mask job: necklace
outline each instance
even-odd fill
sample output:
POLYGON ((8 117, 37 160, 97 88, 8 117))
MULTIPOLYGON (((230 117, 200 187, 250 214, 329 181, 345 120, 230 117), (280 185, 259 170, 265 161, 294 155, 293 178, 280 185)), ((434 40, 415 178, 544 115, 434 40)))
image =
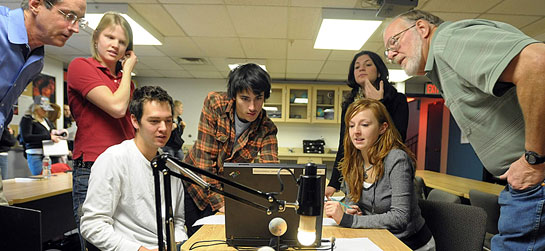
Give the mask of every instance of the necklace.
POLYGON ((370 167, 365 167, 364 170, 364 179, 367 179, 368 177, 367 171, 368 172, 372 167, 373 169, 373 165, 368 166, 370 167))

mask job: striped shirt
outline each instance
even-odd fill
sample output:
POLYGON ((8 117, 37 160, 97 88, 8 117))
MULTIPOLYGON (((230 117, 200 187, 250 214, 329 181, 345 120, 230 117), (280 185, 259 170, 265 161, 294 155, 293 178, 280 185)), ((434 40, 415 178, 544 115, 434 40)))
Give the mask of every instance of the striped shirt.
POLYGON ((473 19, 454 22, 445 22, 438 27, 433 36, 425 68, 426 74, 440 90, 445 102, 462 131, 466 136, 485 167, 494 175, 501 175, 509 168, 510 164, 522 156, 525 148, 524 144, 525 130, 523 116, 513 83, 497 82, 500 76, 512 59, 520 53, 527 45, 540 42, 531 38, 509 24, 486 20, 473 19))
MULTIPOLYGON (((216 174, 223 175, 223 165, 225 162, 240 163, 247 163, 254 162, 259 152, 259 162, 264 163, 278 163, 278 145, 276 136, 277 132, 276 125, 267 117, 265 109, 260 114, 256 120, 252 122, 248 129, 244 131, 235 142, 235 104, 234 99, 229 99, 226 93, 210 92, 206 98, 203 107, 198 128, 198 138, 186 157, 184 162, 216 174)), ((210 192, 192 184, 187 187, 187 191, 190 195, 199 209, 203 210, 210 204, 213 211, 217 210, 223 206, 223 196, 210 192)), ((217 181, 203 177, 208 182, 218 188, 222 187, 217 181)))

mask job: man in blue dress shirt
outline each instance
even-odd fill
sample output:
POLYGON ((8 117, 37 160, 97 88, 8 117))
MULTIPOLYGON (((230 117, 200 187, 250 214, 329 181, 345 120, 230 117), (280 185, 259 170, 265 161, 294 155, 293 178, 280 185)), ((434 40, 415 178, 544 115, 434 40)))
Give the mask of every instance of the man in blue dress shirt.
MULTIPOLYGON (((12 10, 0 5, 0 125, 0 132, 10 123, 13 113, 12 105, 16 103, 18 98, 30 81, 42 70, 44 63, 44 45, 63 46, 73 33, 78 33, 80 25, 87 24, 82 18, 85 14, 86 6, 85 0, 23 0, 21 8, 12 10)), ((3 191, 0 175, 0 204, 7 204, 3 191)))

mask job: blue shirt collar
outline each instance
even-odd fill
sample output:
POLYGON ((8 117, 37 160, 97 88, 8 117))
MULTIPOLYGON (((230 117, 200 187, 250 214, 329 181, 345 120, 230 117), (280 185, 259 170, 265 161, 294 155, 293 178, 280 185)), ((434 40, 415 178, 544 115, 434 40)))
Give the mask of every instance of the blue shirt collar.
POLYGON ((26 28, 24 20, 23 8, 20 8, 9 11, 8 31, 8 38, 10 43, 17 44, 28 44, 28 37, 26 28))

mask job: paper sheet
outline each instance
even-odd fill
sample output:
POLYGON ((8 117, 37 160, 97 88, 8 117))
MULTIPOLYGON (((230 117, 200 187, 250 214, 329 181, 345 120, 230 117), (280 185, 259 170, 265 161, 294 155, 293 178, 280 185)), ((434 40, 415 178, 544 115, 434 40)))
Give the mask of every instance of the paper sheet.
POLYGON ((334 219, 330 218, 323 218, 323 220, 322 225, 325 226, 336 226, 338 225, 335 221, 334 219))
POLYGON ((350 251, 354 250, 354 247, 358 247, 358 250, 373 251, 382 251, 382 249, 381 249, 369 239, 367 238, 338 238, 335 242, 335 250, 338 251, 350 251))
POLYGON ((212 215, 200 219, 196 221, 193 225, 193 226, 206 225, 224 225, 225 223, 225 215, 212 215))

